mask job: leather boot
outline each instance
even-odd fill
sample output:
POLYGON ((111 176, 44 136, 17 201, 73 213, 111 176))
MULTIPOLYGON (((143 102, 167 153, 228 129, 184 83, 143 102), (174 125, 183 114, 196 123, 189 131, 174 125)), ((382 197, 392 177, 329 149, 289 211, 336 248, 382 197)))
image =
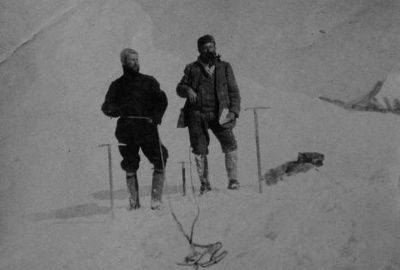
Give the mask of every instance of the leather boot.
POLYGON ((239 183, 238 179, 237 164, 237 150, 236 150, 229 152, 225 153, 225 163, 228 179, 229 180, 228 189, 235 190, 239 189, 240 184, 239 183))
POLYGON ((151 209, 156 210, 160 210, 162 207, 162 197, 164 182, 165 178, 165 174, 164 170, 160 169, 154 169, 152 181, 151 200, 151 209))
POLYGON ((201 185, 200 190, 200 194, 203 194, 209 191, 211 191, 211 187, 209 182, 208 169, 208 160, 206 155, 195 155, 195 157, 197 172, 198 173, 201 185))
POLYGON ((128 190, 130 194, 129 203, 129 210, 137 209, 140 208, 139 193, 139 189, 137 176, 136 172, 127 172, 126 174, 126 178, 128 190))

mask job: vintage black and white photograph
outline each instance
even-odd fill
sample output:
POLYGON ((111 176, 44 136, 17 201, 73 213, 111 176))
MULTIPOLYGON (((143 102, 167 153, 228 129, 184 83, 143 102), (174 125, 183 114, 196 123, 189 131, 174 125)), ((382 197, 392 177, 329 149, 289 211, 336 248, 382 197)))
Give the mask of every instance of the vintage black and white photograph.
POLYGON ((0 0, 0 269, 8 270, 246 270, 400 270, 400 0, 34 0, 0 0))

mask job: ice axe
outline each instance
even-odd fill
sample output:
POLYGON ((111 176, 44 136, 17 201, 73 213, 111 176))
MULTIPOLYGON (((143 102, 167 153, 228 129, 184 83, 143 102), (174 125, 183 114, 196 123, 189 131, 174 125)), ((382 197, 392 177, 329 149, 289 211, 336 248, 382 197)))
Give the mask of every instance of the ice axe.
POLYGON ((109 174, 109 178, 110 194, 110 204, 111 216, 113 220, 114 218, 114 212, 113 191, 113 184, 112 165, 112 157, 111 148, 111 144, 102 144, 98 146, 101 147, 107 147, 108 155, 109 174))
POLYGON ((185 163, 187 163, 189 162, 181 161, 177 163, 181 164, 182 168, 182 193, 184 197, 186 194, 186 182, 185 169, 186 171, 185 167, 185 163))
POLYGON ((259 135, 258 120, 258 116, 257 111, 263 109, 269 109, 270 107, 257 106, 255 107, 251 107, 245 108, 245 111, 249 110, 253 110, 254 116, 255 136, 256 145, 257 157, 258 174, 259 190, 260 193, 263 193, 261 180, 262 182, 261 167, 260 151, 259 140, 259 135))

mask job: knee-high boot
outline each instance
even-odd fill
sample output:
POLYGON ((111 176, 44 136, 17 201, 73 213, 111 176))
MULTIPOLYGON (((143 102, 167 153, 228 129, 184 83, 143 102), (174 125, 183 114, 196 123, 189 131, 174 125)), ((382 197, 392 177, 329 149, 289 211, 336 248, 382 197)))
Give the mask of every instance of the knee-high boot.
POLYGON ((202 194, 211 190, 210 181, 209 183, 208 166, 208 162, 207 155, 195 155, 195 157, 197 172, 198 173, 201 185, 200 190, 200 194, 202 194))
POLYGON ((238 159, 237 154, 237 150, 236 150, 229 152, 225 153, 225 163, 228 179, 229 180, 228 189, 238 189, 239 187, 238 175, 237 168, 237 161, 238 159))
POLYGON ((162 197, 163 189, 165 178, 165 171, 161 169, 154 169, 152 181, 151 200, 151 209, 156 210, 160 209, 162 205, 162 197))
POLYGON ((128 190, 130 194, 129 203, 129 209, 131 210, 140 208, 139 193, 139 189, 137 176, 136 172, 127 172, 126 174, 126 178, 128 190))

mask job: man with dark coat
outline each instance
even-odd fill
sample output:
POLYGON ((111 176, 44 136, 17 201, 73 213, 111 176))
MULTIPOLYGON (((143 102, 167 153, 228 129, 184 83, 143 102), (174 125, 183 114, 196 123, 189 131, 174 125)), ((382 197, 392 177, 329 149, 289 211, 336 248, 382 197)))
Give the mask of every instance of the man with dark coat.
POLYGON ((179 96, 187 99, 178 122, 178 127, 188 127, 191 146, 194 154, 197 168, 201 184, 200 193, 202 194, 211 190, 208 174, 208 163, 207 159, 209 140, 208 128, 212 131, 220 143, 225 157, 225 164, 229 182, 228 189, 239 189, 239 184, 237 170, 237 144, 236 139, 232 131, 240 112, 240 96, 239 91, 231 65, 227 62, 220 60, 220 56, 216 54, 216 45, 214 37, 210 35, 206 35, 198 38, 198 50, 200 54, 197 60, 187 65, 184 70, 184 74, 176 89, 179 96))
POLYGON ((105 115, 111 117, 119 117, 115 134, 120 144, 119 149, 123 159, 121 163, 121 167, 126 173, 126 179, 128 188, 130 195, 129 201, 130 205, 130 209, 136 209, 140 207, 138 182, 137 175, 140 160, 139 149, 141 149, 143 153, 154 166, 152 182, 151 201, 151 209, 160 209, 162 205, 162 196, 165 173, 165 164, 168 157, 167 149, 160 143, 157 128, 160 124, 168 103, 167 98, 156 79, 150 76, 139 73, 140 68, 138 54, 134 49, 123 49, 120 55, 123 71, 123 75, 119 78, 111 83, 102 106, 102 110, 105 115))

